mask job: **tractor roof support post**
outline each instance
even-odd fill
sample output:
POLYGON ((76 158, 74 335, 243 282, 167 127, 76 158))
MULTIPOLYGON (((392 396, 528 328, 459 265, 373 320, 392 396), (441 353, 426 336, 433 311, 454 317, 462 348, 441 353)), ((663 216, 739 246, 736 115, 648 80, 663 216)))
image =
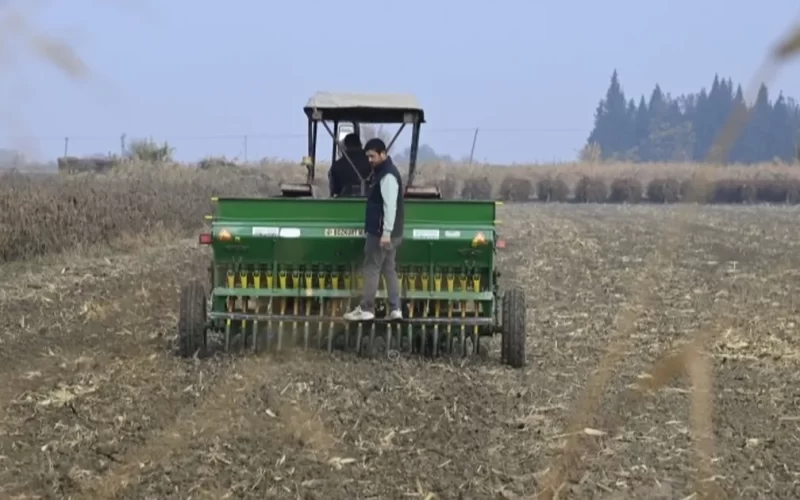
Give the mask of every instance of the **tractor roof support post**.
POLYGON ((310 164, 307 168, 307 183, 310 184, 314 181, 315 175, 315 162, 316 156, 317 134, 317 123, 309 117, 308 124, 308 155, 311 160, 310 164))
POLYGON ((413 184, 416 171, 416 165, 419 142, 420 130, 420 123, 418 119, 416 119, 413 125, 412 136, 409 159, 409 172, 407 184, 410 188, 413 184))
POLYGON ((317 143, 319 135, 318 128, 318 122, 315 121, 313 127, 314 144, 314 148, 313 155, 314 163, 315 165, 317 147, 317 143))
POLYGON ((406 124, 402 123, 400 127, 393 137, 390 141, 391 142, 387 145, 386 149, 387 155, 397 139, 404 129, 404 128, 406 124))
POLYGON ((328 130, 331 134, 332 138, 331 165, 336 161, 337 144, 338 140, 334 135, 333 132, 334 131, 338 131, 339 124, 339 120, 334 120, 333 123, 333 131, 328 130))

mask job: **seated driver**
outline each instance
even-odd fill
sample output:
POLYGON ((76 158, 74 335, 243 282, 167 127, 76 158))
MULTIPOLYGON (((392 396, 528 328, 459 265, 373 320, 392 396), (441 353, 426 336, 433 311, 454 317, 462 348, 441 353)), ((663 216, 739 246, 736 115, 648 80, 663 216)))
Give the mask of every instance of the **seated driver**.
POLYGON ((328 174, 331 197, 361 195, 361 181, 367 179, 371 173, 371 167, 364 151, 359 137, 354 132, 345 136, 343 141, 347 156, 343 155, 332 164, 328 174))

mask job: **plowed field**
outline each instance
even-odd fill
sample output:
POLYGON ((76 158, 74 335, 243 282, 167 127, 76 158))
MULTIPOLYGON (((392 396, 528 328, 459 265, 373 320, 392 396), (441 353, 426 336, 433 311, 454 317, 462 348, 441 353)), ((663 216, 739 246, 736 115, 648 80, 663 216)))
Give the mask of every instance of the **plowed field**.
POLYGON ((536 495, 559 462, 586 385, 600 375, 596 370, 608 347, 621 337, 620 360, 598 402, 581 425, 580 448, 568 462, 558 498, 686 498, 704 483, 730 498, 800 498, 800 361, 798 357, 800 242, 797 207, 716 207, 535 204, 503 207, 504 235, 510 240, 500 259, 506 278, 526 288, 528 305, 528 367, 517 371, 499 364, 499 341, 492 342, 488 359, 450 360, 368 360, 345 354, 219 355, 209 360, 181 360, 171 353, 180 284, 204 273, 209 251, 188 240, 129 253, 59 258, 0 267, 0 498, 243 499, 247 498, 386 499, 419 498, 522 498, 536 495), (706 351, 713 367, 712 387, 693 403, 690 378, 678 375, 653 392, 637 391, 658 359, 699 331, 711 335, 706 351), (693 424, 710 407, 713 426, 713 451, 699 484, 693 424), (677 218, 686 218, 677 247, 670 247, 677 218))

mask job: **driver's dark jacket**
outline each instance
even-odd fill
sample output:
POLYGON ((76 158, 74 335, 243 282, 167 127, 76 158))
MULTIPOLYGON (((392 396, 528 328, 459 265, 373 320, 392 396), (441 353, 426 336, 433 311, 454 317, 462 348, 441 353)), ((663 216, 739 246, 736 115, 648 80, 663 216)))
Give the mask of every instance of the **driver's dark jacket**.
POLYGON ((357 171, 365 181, 365 186, 369 186, 368 178, 372 171, 364 150, 359 148, 345 151, 353 164, 343 155, 331 165, 328 176, 331 196, 351 196, 360 194, 361 184, 361 180, 356 172, 357 171), (356 170, 355 172, 353 166, 355 166, 356 170))

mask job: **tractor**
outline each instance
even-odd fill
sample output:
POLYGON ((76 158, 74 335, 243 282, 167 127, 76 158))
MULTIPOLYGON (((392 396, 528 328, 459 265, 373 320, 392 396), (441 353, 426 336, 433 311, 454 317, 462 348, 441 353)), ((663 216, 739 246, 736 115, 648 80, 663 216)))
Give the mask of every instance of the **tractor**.
POLYGON ((416 186, 417 152, 424 111, 413 95, 317 92, 303 108, 308 120, 308 151, 301 164, 307 169, 306 183, 282 184, 279 196, 260 198, 213 197, 214 213, 206 218, 210 227, 198 236, 200 245, 209 245, 211 257, 207 278, 191 280, 180 289, 177 352, 185 358, 210 354, 210 333, 226 353, 232 350, 273 351, 296 349, 344 350, 370 358, 403 355, 463 357, 482 354, 481 340, 501 334, 501 361, 517 369, 526 366, 526 307, 523 289, 500 290, 495 256, 505 245, 496 232, 496 201, 443 200, 438 187, 416 186), (358 303, 363 281, 360 269, 363 258, 365 193, 339 198, 317 197, 314 189, 318 128, 321 123, 333 140, 332 161, 346 152, 341 146, 342 131, 359 131, 362 124, 400 124, 400 129, 388 145, 389 151, 405 126, 412 126, 408 171, 405 181, 405 224, 403 242, 397 252, 397 271, 401 286, 403 321, 386 321, 385 283, 379 288, 374 321, 349 323, 341 316, 358 303))

